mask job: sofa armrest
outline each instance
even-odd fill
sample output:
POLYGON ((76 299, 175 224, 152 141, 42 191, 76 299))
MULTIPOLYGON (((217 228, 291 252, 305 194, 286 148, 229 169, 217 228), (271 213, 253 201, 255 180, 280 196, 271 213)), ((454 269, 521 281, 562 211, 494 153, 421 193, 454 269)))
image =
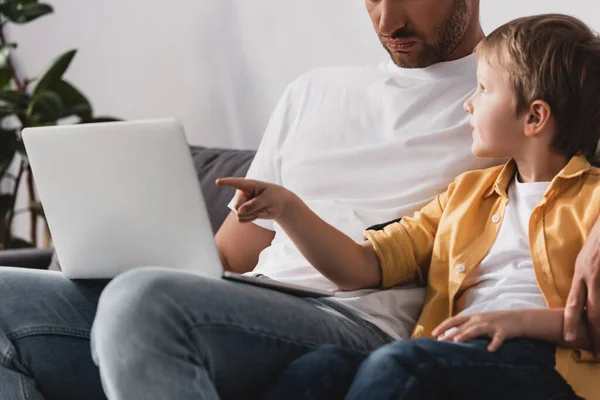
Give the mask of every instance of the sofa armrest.
POLYGON ((19 267, 37 269, 47 269, 52 259, 53 249, 19 249, 17 250, 8 250, 0 251, 0 267, 19 267))

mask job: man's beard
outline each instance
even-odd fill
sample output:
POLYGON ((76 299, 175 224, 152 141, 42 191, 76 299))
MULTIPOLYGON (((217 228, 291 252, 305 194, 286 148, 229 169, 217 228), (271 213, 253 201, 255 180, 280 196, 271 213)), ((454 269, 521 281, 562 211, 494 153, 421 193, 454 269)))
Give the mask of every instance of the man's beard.
MULTIPOLYGON (((467 5, 467 0, 456 0, 446 18, 439 23, 435 30, 435 37, 433 42, 422 42, 422 49, 415 59, 410 59, 402 56, 390 50, 384 45, 395 64, 402 68, 424 68, 446 60, 455 50, 463 38, 465 34, 470 21, 470 11, 467 5)), ((412 31, 399 30, 391 36, 396 39, 419 37, 412 31)))

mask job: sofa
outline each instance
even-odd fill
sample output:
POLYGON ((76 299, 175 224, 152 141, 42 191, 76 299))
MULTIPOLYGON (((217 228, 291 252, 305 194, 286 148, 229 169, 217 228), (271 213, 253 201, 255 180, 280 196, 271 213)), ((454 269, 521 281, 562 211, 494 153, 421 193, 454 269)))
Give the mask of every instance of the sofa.
MULTIPOLYGON (((217 231, 230 211, 227 206, 234 193, 234 189, 215 186, 215 180, 220 177, 231 176, 244 177, 256 152, 249 150, 238 150, 211 148, 192 146, 190 148, 195 167, 209 213, 213 233, 217 231)), ((46 269, 59 270, 59 261, 52 249, 20 249, 0 251, 0 266, 7 266, 37 269, 46 269)))

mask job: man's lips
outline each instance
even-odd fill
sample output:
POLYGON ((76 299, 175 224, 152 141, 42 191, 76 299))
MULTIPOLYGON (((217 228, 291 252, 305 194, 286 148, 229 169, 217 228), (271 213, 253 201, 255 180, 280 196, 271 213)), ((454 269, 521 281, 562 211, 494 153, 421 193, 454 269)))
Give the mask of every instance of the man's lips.
POLYGON ((413 39, 408 39, 410 40, 405 39, 401 40, 395 39, 384 39, 385 44, 390 50, 402 52, 403 51, 407 51, 414 47, 417 43, 417 41, 413 39))

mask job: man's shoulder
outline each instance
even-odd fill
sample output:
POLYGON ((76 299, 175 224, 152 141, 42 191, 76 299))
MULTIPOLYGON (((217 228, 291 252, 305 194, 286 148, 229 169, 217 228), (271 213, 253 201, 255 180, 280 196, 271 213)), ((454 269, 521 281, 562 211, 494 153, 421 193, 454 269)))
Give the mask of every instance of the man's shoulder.
POLYGON ((377 65, 355 66, 337 66, 321 67, 313 69, 301 75, 290 84, 294 87, 305 87, 312 84, 331 84, 337 82, 351 83, 353 80, 348 78, 359 78, 363 77, 367 78, 380 76, 387 73, 384 67, 385 63, 378 66, 377 65))

